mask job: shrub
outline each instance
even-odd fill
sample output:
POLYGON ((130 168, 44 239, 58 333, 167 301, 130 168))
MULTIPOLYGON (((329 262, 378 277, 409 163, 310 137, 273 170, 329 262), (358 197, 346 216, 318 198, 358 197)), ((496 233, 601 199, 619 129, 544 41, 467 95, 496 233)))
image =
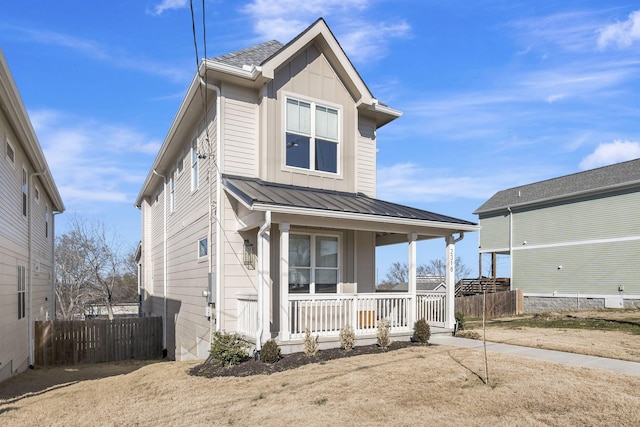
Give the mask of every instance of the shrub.
POLYGON ((456 330, 459 331, 461 331, 465 329, 465 323, 464 316, 463 314, 459 312, 455 312, 455 318, 457 326, 456 330))
POLYGON ((274 339, 270 339, 264 343, 261 349, 260 353, 260 357, 263 362, 268 363, 274 363, 278 361, 280 357, 281 352, 279 347, 274 339))
POLYGON ((379 320, 377 328, 377 343, 381 348, 386 350, 391 344, 390 333, 390 325, 389 321, 385 318, 379 320))
POLYGON ((428 325, 424 318, 418 320, 414 323, 413 334, 413 338, 415 342, 422 343, 427 343, 430 338, 431 334, 429 323, 428 325))
POLYGON ((355 333, 352 326, 349 324, 343 326, 340 330, 339 336, 342 348, 346 351, 350 351, 354 347, 355 343, 355 333))
POLYGON ((306 356, 314 356, 318 353, 319 349, 318 341, 319 337, 317 334, 315 337, 312 336, 308 327, 305 330, 305 335, 304 346, 303 350, 306 356))
POLYGON ((238 334, 233 334, 217 331, 214 334, 210 352, 211 356, 219 361, 224 366, 236 365, 243 361, 248 356, 247 351, 253 345, 238 334))

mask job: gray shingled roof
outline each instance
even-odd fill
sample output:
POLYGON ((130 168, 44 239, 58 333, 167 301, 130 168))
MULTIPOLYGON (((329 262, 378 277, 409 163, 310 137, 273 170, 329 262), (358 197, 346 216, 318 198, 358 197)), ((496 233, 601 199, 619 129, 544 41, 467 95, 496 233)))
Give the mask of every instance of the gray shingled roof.
POLYGON ((476 225, 475 223, 435 213, 380 200, 371 198, 361 193, 353 193, 325 190, 267 182, 254 178, 223 175, 223 183, 226 190, 230 192, 250 206, 260 204, 331 211, 345 213, 364 214, 402 219, 422 220, 465 225, 476 225))
POLYGON ((577 173, 543 181, 499 191, 476 210, 473 214, 480 214, 505 209, 509 207, 529 205, 542 202, 573 197, 589 193, 600 193, 631 185, 640 185, 640 158, 634 160, 577 173))
POLYGON ((212 58, 212 60, 227 64, 233 66, 241 68, 245 65, 254 65, 259 66, 267 59, 271 57, 275 53, 281 49, 284 45, 276 40, 267 42, 250 47, 237 51, 212 58))

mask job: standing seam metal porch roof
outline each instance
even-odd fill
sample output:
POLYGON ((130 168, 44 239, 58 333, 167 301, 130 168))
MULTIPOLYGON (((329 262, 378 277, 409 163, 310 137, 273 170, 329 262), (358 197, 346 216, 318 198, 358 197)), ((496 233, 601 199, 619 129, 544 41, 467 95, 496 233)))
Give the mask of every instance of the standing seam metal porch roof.
POLYGON ((419 209, 372 198, 360 193, 343 192, 266 182, 256 178, 223 175, 222 180, 225 189, 244 202, 250 207, 260 204, 310 209, 387 217, 402 219, 430 221, 467 226, 476 226, 475 223, 419 209))

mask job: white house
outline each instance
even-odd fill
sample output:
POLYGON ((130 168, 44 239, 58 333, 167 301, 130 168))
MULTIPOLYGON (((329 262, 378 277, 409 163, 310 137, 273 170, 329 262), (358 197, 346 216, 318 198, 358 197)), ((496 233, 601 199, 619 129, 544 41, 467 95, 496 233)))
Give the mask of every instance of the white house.
POLYGON ((55 315, 54 244, 54 213, 64 212, 64 206, 4 56, 0 49, 0 141, 1 145, 0 164, 0 262, 0 381, 15 373, 22 371, 34 363, 33 335, 34 331, 34 321, 53 319, 55 315))
POLYGON ((268 338, 276 338, 285 351, 294 351, 302 341, 306 327, 321 337, 321 346, 339 345, 338 332, 343 325, 352 324, 360 342, 374 338, 377 318, 388 317, 394 334, 410 334, 415 320, 430 312, 432 326, 453 328, 453 275, 446 276, 446 292, 439 291, 430 298, 416 290, 416 241, 442 238, 449 271, 453 271, 455 242, 478 227, 474 223, 376 199, 376 130, 401 116, 400 112, 375 99, 322 18, 285 45, 274 41, 202 61, 136 201, 142 215, 141 278, 143 314, 163 316, 165 324, 164 344, 169 357, 179 359, 207 357, 212 331, 239 332, 256 341, 257 350, 268 338), (378 245, 406 243, 410 278, 406 292, 380 293, 375 290, 375 252, 378 245))

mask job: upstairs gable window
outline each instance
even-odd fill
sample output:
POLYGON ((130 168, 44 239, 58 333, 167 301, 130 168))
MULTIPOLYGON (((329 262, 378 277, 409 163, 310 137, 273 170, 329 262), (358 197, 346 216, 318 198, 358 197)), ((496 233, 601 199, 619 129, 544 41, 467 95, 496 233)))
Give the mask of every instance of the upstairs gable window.
POLYGON ((286 113, 285 163, 287 166, 324 172, 337 173, 339 165, 339 113, 337 109, 310 102, 287 98, 286 113))

